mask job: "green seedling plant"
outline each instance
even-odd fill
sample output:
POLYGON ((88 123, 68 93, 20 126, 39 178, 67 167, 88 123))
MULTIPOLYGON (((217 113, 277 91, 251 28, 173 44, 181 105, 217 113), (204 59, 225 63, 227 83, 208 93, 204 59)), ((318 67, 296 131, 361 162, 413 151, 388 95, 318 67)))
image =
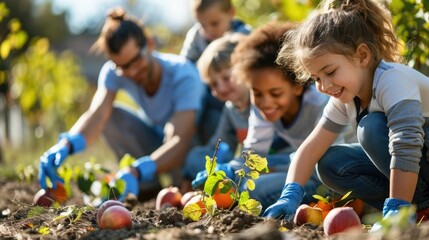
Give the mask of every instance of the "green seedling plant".
POLYGON ((254 180, 259 178, 261 172, 268 173, 267 160, 252 151, 244 151, 241 156, 245 160, 241 169, 236 170, 234 174, 238 176, 238 181, 236 182, 232 179, 228 178, 225 172, 220 170, 215 171, 217 164, 217 159, 216 155, 221 140, 219 139, 217 143, 213 157, 206 156, 205 170, 207 171, 207 179, 204 185, 201 202, 202 201, 205 208, 204 210, 198 203, 191 203, 184 207, 183 212, 184 216, 194 221, 199 220, 203 214, 203 210, 207 211, 211 216, 215 216, 221 212, 213 198, 218 188, 220 193, 223 194, 230 192, 230 196, 233 202, 228 209, 230 212, 233 208, 237 208, 245 212, 255 215, 259 215, 262 210, 262 205, 256 200, 250 198, 249 191, 245 190, 239 191, 241 184, 246 184, 248 190, 252 191, 256 188, 254 180), (246 166, 249 170, 248 171, 244 170, 246 166), (230 191, 232 187, 235 191, 230 191))

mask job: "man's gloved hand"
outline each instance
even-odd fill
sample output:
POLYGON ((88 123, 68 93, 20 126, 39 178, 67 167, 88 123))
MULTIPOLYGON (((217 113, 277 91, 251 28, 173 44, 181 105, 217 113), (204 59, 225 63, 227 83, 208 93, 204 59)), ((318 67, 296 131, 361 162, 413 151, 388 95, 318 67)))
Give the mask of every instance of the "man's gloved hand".
MULTIPOLYGON (((400 208, 404 207, 408 207, 411 206, 410 202, 405 201, 400 199, 391 198, 387 198, 384 203, 383 210, 383 219, 391 218, 399 213, 400 208)), ((372 227, 370 231, 371 232, 376 232, 382 229, 382 225, 380 222, 376 222, 372 227)), ((410 225, 414 225, 416 222, 416 214, 413 214, 415 215, 409 217, 408 222, 410 225)))
POLYGON ((123 202, 129 193, 131 193, 137 196, 138 196, 139 192, 139 183, 137 177, 132 173, 131 173, 129 169, 125 170, 122 170, 118 171, 116 175, 116 179, 120 179, 124 181, 125 185, 125 189, 123 193, 119 196, 118 201, 119 201, 123 202))
POLYGON ((304 190, 302 186, 296 183, 286 183, 282 191, 281 195, 277 202, 267 208, 263 214, 264 217, 273 218, 284 218, 289 221, 294 215, 297 209, 303 198, 304 194, 304 190))
MULTIPOLYGON (((196 178, 192 181, 192 187, 195 189, 197 189, 204 184, 207 179, 208 175, 206 170, 204 170, 197 173, 196 178)), ((217 164, 216 168, 215 168, 214 172, 219 171, 224 171, 227 177, 231 179, 234 179, 235 175, 235 172, 233 168, 228 164, 217 164)))
POLYGON ((46 177, 48 177, 53 184, 52 188, 56 189, 56 182, 63 182, 63 180, 58 176, 57 171, 68 155, 84 150, 86 146, 86 141, 83 135, 79 134, 71 135, 67 133, 64 133, 60 135, 58 143, 53 146, 40 157, 39 170, 38 179, 39 183, 43 189, 47 189, 46 177))
POLYGON ((145 182, 154 181, 157 169, 157 166, 154 160, 153 160, 148 156, 143 156, 135 161, 131 166, 137 170, 138 176, 136 176, 129 170, 123 170, 119 171, 116 175, 116 179, 121 179, 125 182, 126 186, 125 185, 125 190, 118 199, 120 201, 124 201, 126 197, 129 193, 135 194, 137 197, 139 194, 139 182, 145 182))

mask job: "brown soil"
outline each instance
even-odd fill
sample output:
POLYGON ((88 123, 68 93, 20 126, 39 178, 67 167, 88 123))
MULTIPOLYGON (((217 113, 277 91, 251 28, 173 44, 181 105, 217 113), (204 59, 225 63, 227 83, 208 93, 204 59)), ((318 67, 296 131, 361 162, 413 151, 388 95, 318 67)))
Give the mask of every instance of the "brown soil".
MULTIPOLYGON (((226 211, 214 217, 205 217, 197 222, 193 222, 184 218, 180 210, 173 208, 169 208, 159 211, 155 210, 155 200, 142 203, 129 199, 125 204, 131 211, 133 218, 133 225, 131 229, 111 230, 102 230, 98 228, 96 220, 96 208, 87 208, 84 212, 82 197, 76 189, 73 197, 64 206, 47 208, 37 207, 33 204, 33 197, 38 189, 37 183, 25 183, 0 179, 0 239, 163 239, 202 239, 206 240, 219 239, 292 239, 296 240, 303 239, 326 239, 320 226, 306 225, 299 227, 294 226, 293 223, 277 220, 270 220, 254 216, 238 211, 226 211), (61 217, 69 209, 74 209, 74 213, 61 217), (82 210, 80 215, 78 209, 82 210)), ((389 237, 384 237, 383 239, 429 239, 429 223, 425 223, 405 231, 392 231, 389 237)), ((382 239, 380 236, 364 233, 357 235, 346 234, 337 236, 332 239, 382 239)))

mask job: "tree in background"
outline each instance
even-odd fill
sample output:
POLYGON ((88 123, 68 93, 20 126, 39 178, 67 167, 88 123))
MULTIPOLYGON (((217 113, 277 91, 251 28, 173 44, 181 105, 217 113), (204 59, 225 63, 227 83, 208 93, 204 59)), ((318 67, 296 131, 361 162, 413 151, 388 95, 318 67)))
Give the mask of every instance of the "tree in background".
MULTIPOLYGON (((65 51, 59 54, 50 49, 51 42, 62 42, 68 35, 67 26, 64 19, 64 15, 58 16, 50 13, 50 3, 45 7, 41 7, 38 11, 42 14, 39 19, 27 9, 31 9, 31 0, 10 1, 0 3, 0 22, 2 26, 0 32, 0 56, 2 60, 0 64, 0 77, 3 95, 7 97, 9 103, 4 109, 6 126, 5 133, 9 131, 8 105, 18 103, 31 133, 30 137, 41 137, 46 134, 58 135, 58 129, 66 129, 70 127, 84 107, 82 103, 86 100, 87 82, 81 72, 81 67, 76 56, 69 51, 65 51), (50 29, 44 33, 49 37, 36 37, 35 29, 50 29), (29 23, 24 27, 20 21, 29 23), (25 29, 35 34, 30 36, 25 29), (27 4, 27 7, 22 8, 22 4, 27 4), (13 13, 11 9, 16 9, 13 13)), ((45 36, 41 30, 41 36, 45 36)))
POLYGON ((410 66, 428 75, 429 75, 429 0, 392 0, 389 6, 392 12, 395 29, 398 35, 401 39, 405 47, 402 52, 407 61, 410 66))
MULTIPOLYGON (((21 29, 20 21, 14 18, 6 21, 9 14, 9 10, 3 1, 0 5, 0 72, 0 111, 2 116, 5 123, 5 129, 3 129, 6 137, 8 137, 8 122, 9 114, 8 107, 10 104, 9 86, 8 75, 8 63, 11 59, 10 55, 12 51, 21 49, 26 42, 28 37, 26 33, 21 29)), ((0 147, 0 162, 3 162, 3 154, 1 144, 0 147)))

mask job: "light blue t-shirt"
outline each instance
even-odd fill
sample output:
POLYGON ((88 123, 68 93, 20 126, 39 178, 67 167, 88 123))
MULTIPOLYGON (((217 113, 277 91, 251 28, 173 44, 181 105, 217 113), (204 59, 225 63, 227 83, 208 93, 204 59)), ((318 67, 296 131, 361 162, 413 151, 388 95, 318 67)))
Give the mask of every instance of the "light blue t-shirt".
POLYGON ((115 64, 111 61, 107 61, 103 66, 100 72, 98 82, 98 87, 108 89, 112 91, 117 91, 121 89, 128 93, 141 108, 144 120, 150 124, 162 128, 169 121, 175 112, 190 110, 194 110, 199 111, 201 108, 202 98, 204 91, 203 83, 197 70, 194 64, 185 58, 177 55, 156 52, 152 52, 152 57, 160 63, 162 69, 160 86, 157 92, 152 96, 148 96, 143 88, 128 78, 119 76, 114 72, 115 64))

